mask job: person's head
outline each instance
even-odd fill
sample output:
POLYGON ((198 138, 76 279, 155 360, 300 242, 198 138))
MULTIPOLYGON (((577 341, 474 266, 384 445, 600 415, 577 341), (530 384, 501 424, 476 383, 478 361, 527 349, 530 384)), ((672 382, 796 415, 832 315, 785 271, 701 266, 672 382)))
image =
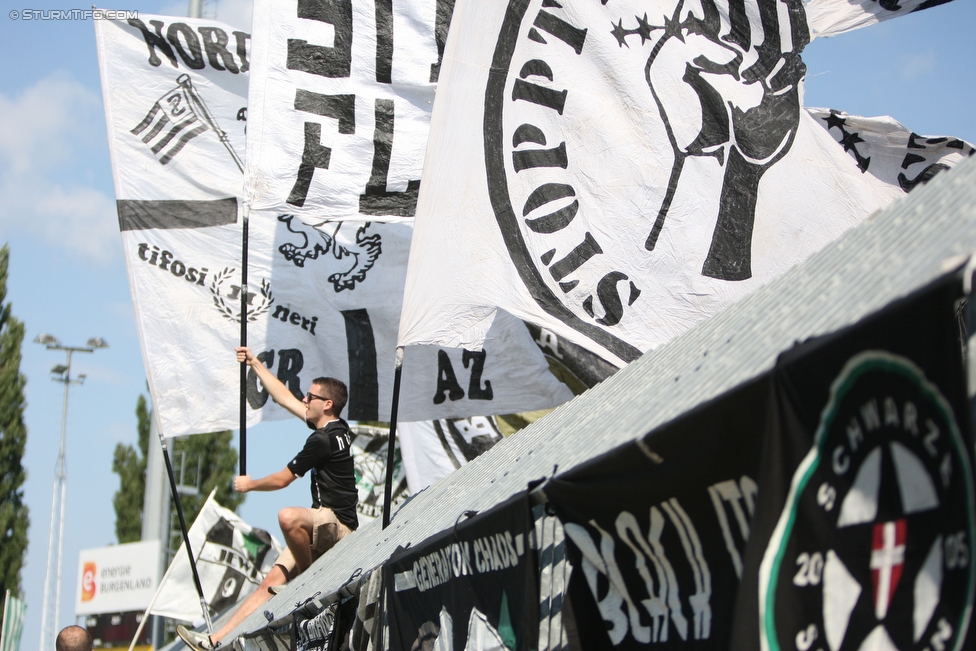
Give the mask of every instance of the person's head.
POLYGON ((320 377, 313 380, 310 391, 306 393, 303 401, 306 407, 306 422, 310 428, 315 429, 322 426, 328 421, 339 418, 348 398, 347 386, 341 381, 330 377, 320 377))
POLYGON ((86 629, 75 625, 70 625, 61 630, 56 639, 56 651, 92 651, 92 637, 86 629))

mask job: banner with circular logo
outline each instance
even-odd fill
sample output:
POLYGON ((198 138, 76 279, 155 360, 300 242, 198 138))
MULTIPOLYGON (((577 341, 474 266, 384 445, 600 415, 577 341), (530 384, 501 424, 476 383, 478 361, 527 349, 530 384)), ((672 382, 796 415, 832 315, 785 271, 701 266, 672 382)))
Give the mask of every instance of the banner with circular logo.
MULTIPOLYGON (((398 343, 479 347, 497 307, 543 327, 620 365, 680 334, 789 269, 904 193, 902 188, 870 173, 849 153, 859 143, 854 135, 837 144, 842 125, 820 121, 801 106, 806 69, 800 54, 813 38, 898 15, 917 5, 869 2, 778 0, 682 2, 671 0, 516 0, 493 2, 459 0, 453 15, 432 116, 398 343)), ((915 179, 921 169, 901 169, 915 179)))
MULTIPOLYGON (((972 466, 972 448, 954 303, 961 293, 957 279, 946 278, 844 332, 804 345, 782 357, 775 372, 778 397, 777 421, 769 433, 779 439, 760 477, 759 517, 774 526, 758 525, 758 578, 758 637, 762 651, 805 651, 962 649, 968 638, 976 583, 976 570, 971 557, 976 534, 976 502, 972 466)), ((740 594, 740 609, 753 597, 740 594)))

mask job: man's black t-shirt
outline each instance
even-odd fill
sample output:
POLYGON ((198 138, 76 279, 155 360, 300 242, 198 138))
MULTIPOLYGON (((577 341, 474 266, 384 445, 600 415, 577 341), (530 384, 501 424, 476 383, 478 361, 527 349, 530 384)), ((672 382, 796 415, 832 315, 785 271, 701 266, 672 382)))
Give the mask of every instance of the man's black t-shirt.
POLYGON ((343 419, 330 421, 324 428, 316 429, 308 438, 303 449, 287 466, 290 471, 297 476, 302 476, 311 469, 315 471, 311 477, 312 508, 323 506, 330 508, 335 514, 338 520, 354 531, 358 526, 357 508, 358 492, 355 480, 355 471, 350 449, 352 437, 347 424, 343 419))

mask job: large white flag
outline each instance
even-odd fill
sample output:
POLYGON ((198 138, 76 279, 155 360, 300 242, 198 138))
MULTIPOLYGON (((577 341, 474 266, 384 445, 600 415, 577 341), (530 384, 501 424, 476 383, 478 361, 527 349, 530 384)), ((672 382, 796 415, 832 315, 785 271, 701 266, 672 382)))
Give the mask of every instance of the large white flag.
MULTIPOLYGON (((333 325, 318 326, 331 336, 329 349, 318 351, 330 369, 347 367, 350 386, 349 418, 364 420, 389 419, 397 332, 408 251, 434 92, 453 0, 312 3, 305 0, 283 3, 257 0, 251 27, 257 35, 252 60, 247 142, 246 189, 252 224, 270 219, 279 225, 274 244, 269 250, 277 286, 304 286, 307 302, 310 274, 318 274, 317 295, 334 308, 333 325)), ((411 420, 505 413, 556 406, 572 394, 547 374, 547 364, 524 325, 514 318, 500 319, 483 351, 442 350, 432 347, 410 349, 405 354, 399 418, 411 420)), ((281 308, 275 307, 269 323, 269 336, 281 308)))
POLYGON ((889 185, 900 187, 906 193, 929 180, 935 175, 957 164, 974 153, 974 145, 954 137, 919 135, 889 116, 869 117, 856 116, 832 109, 808 108, 807 112, 817 120, 855 161, 862 172, 868 173, 889 185))
POLYGON ((99 20, 95 24, 108 135, 123 246, 145 367, 160 427, 167 437, 232 428, 231 411, 239 384, 232 364, 219 365, 220 355, 228 356, 240 329, 222 316, 235 291, 240 292, 241 235, 238 198, 242 193, 249 34, 217 21, 147 15, 125 21, 99 20))
POLYGON ((690 3, 677 0, 457 0, 443 61, 419 202, 398 343, 479 347, 498 307, 618 362, 630 361, 754 290, 904 193, 866 173, 801 106, 804 66, 799 52, 815 36, 832 34, 932 4, 834 0, 701 0, 690 3))
POLYGON ((397 221, 414 217, 435 87, 453 0, 356 1, 317 2, 310 0, 255 0, 252 25, 255 35, 249 109, 247 198, 252 209, 284 211, 313 219, 366 219, 376 221, 397 221))
MULTIPOLYGON (((206 602, 214 614, 222 612, 256 590, 284 547, 265 530, 253 528, 232 511, 218 504, 212 491, 187 533, 206 602)), ((192 622, 204 617, 196 590, 184 543, 177 552, 159 585, 150 610, 151 614, 192 622)))
MULTIPOLYGON (((239 367, 231 350, 239 340, 242 294, 247 302, 248 343, 298 397, 317 376, 335 376, 350 385, 350 400, 344 417, 366 421, 390 418, 395 345, 411 230, 410 224, 305 222, 289 213, 253 212, 250 218, 248 291, 241 290, 241 227, 239 219, 248 68, 247 35, 217 22, 145 15, 139 21, 100 21, 96 24, 109 137, 123 243, 146 369, 163 434, 173 436, 232 428, 238 425, 239 367)), ((415 420, 513 412, 556 406, 572 394, 547 372, 547 363, 521 322, 511 319, 498 324, 483 352, 421 348, 408 351, 403 364, 408 377, 401 394, 401 417, 415 420)), ((247 386, 248 423, 289 416, 268 398, 252 375, 247 386)))
MULTIPOLYGON (((355 420, 389 420, 392 401, 396 338, 412 225, 364 222, 324 223, 314 227, 289 214, 251 213, 250 266, 253 286, 264 286, 257 270, 269 270, 270 299, 255 289, 252 307, 266 312, 249 326, 249 341, 254 352, 299 396, 317 376, 333 376, 348 382, 350 399, 342 416, 355 420)), ((548 363, 523 323, 506 314, 496 321, 482 352, 414 346, 405 351, 398 417, 407 421, 526 411, 557 406, 572 397, 571 391, 548 371, 548 363)), ((269 400, 250 371, 248 379, 249 417, 286 418, 289 414, 269 400)), ((235 318, 239 309, 227 303, 235 318)))

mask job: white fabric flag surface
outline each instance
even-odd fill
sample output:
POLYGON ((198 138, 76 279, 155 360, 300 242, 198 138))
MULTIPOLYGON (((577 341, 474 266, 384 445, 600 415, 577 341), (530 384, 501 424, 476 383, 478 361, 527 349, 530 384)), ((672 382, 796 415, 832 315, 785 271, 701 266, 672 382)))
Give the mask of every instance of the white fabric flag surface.
MULTIPOLYGON (((241 285, 241 227, 239 217, 247 85, 247 34, 210 21, 154 16, 128 21, 98 21, 96 29, 121 231, 144 360, 161 430, 168 437, 233 428, 238 425, 239 366, 232 352, 240 337, 241 285)), ((361 420, 388 420, 392 395, 394 353, 411 231, 410 224, 330 223, 313 228, 291 214, 253 212, 249 228, 248 343, 255 352, 298 397, 317 376, 335 376, 350 385, 350 399, 343 417, 361 420)), ((514 412, 551 407, 568 400, 572 394, 547 371, 547 363, 522 323, 513 318, 499 322, 483 352, 415 348, 405 355, 400 417, 416 420, 514 412)), ((268 398, 251 373, 248 384, 248 424, 291 416, 268 398)))
POLYGON ((317 224, 324 219, 408 220, 414 216, 438 69, 454 0, 428 0, 333 2, 255 0, 251 28, 259 37, 254 40, 249 117, 246 197, 252 209, 294 213, 317 224))
POLYGON ((744 4, 722 0, 613 0, 457 0, 444 54, 420 193, 398 345, 431 344, 477 349, 498 307, 619 363, 633 360, 769 281, 904 193, 901 189, 860 171, 856 163, 801 105, 805 68, 799 54, 814 36, 833 34, 933 4, 915 1, 894 4, 869 0, 753 0, 744 4))
MULTIPOLYGON (((298 397, 315 376, 339 377, 349 385, 349 401, 342 417, 357 420, 389 420, 393 391, 395 346, 412 225, 363 222, 338 222, 315 228, 292 216, 252 212, 250 258, 252 283, 276 287, 270 299, 256 294, 252 307, 265 310, 266 318, 255 321, 248 330, 251 348, 298 397), (269 270, 270 281, 262 279, 257 270, 269 270)), ((573 393, 549 372, 547 361, 522 322, 506 314, 496 321, 482 352, 416 346, 405 351, 398 417, 413 420, 518 412, 552 407, 571 399, 573 393)), ((262 412, 266 418, 290 417, 260 388, 252 371, 248 375, 249 418, 262 412)))
MULTIPOLYGON (((274 537, 264 530, 251 527, 235 513, 217 503, 212 491, 189 530, 188 535, 206 601, 214 614, 222 612, 255 590, 272 567, 283 547, 274 537)), ((159 585, 150 613, 193 623, 203 617, 184 543, 174 557, 159 585)))
POLYGON ((242 192, 242 158, 244 150, 249 34, 210 20, 145 15, 126 21, 99 20, 95 24, 105 110, 122 241, 145 366, 160 428, 167 437, 235 427, 231 402, 238 393, 238 373, 231 349, 239 335, 239 327, 220 313, 234 310, 231 285, 239 285, 241 230, 238 224, 238 197, 242 192))
POLYGON ((403 463, 410 494, 416 493, 453 472, 482 454, 505 437, 493 417, 472 417, 465 419, 441 419, 430 421, 409 422, 399 423, 397 430, 397 439, 402 455, 403 463))
POLYGON ((871 117, 862 117, 831 109, 817 108, 808 108, 807 112, 817 120, 856 162, 861 171, 872 175, 886 183, 900 188, 906 193, 929 180, 936 174, 957 164, 974 153, 974 145, 954 137, 918 135, 889 116, 871 117))

